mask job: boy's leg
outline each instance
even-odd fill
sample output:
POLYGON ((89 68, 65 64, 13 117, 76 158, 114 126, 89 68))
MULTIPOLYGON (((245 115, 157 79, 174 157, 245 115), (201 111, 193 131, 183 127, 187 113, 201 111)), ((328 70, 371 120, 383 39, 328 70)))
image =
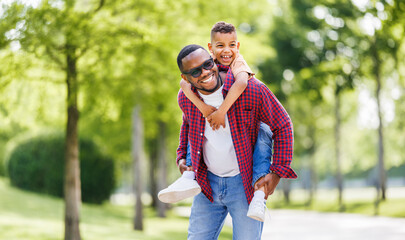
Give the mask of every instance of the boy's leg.
POLYGON ((225 178, 227 183, 223 185, 226 186, 226 191, 224 191, 223 201, 228 209, 229 212, 232 218, 233 230, 233 240, 243 240, 247 239, 252 240, 260 240, 263 228, 263 223, 255 220, 247 216, 249 205, 247 201, 244 189, 242 180, 240 174, 233 177, 225 178))
MULTIPOLYGON (((189 141, 187 147, 186 162, 186 166, 190 167, 192 166, 191 157, 191 148, 190 143, 189 141)), ((195 180, 195 173, 192 171, 184 171, 182 177, 189 178, 187 179, 195 180)))
POLYGON ((186 165, 188 166, 192 166, 191 157, 191 149, 190 142, 188 142, 187 148, 186 161, 186 165))
MULTIPOLYGON (((201 192, 201 188, 200 187, 195 179, 195 173, 192 171, 184 171, 182 176, 178 179, 172 184, 168 187, 162 190, 158 193, 158 197, 160 201, 167 203, 174 203, 194 196, 201 192)), ((186 159, 186 165, 191 166, 190 142, 188 143, 186 159)))
MULTIPOLYGON (((273 146, 272 133, 268 125, 261 122, 257 140, 255 146, 253 156, 253 178, 252 185, 255 187, 255 185, 259 179, 270 173, 270 169, 271 161, 273 146)), ((265 199, 264 186, 258 189, 256 187, 254 196, 250 204, 249 209, 247 215, 252 218, 259 221, 264 221, 265 215, 265 199)))
POLYGON ((208 176, 213 194, 214 202, 210 202, 206 196, 202 193, 198 194, 194 199, 191 210, 191 213, 189 221, 188 236, 188 240, 198 240, 217 239, 223 226, 225 218, 228 212, 226 207, 221 200, 222 196, 222 185, 221 178, 209 172, 208 176))
POLYGON ((273 150, 273 141, 272 137, 273 133, 271 131, 269 126, 261 121, 256 143, 254 148, 253 157, 253 177, 252 186, 262 177, 270 173, 270 167, 272 158, 273 150))

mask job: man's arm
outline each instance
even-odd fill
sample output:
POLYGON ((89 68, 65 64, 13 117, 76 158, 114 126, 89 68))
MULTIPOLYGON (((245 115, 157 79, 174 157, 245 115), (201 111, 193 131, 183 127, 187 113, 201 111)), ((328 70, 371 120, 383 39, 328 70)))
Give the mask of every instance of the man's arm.
POLYGON ((297 176, 293 170, 290 167, 293 155, 293 128, 291 120, 285 109, 271 91, 263 84, 261 87, 261 103, 259 109, 259 119, 265 123, 268 124, 273 133, 273 137, 274 143, 273 147, 274 151, 273 156, 273 162, 270 170, 278 175, 282 178, 296 178, 297 176))
POLYGON ((185 97, 181 90, 178 95, 178 103, 183 113, 182 120, 182 124, 180 129, 179 144, 178 148, 177 149, 177 153, 176 162, 178 166, 180 160, 182 159, 186 159, 187 152, 188 138, 189 126, 187 118, 185 113, 185 97))
POLYGON ((261 103, 259 109, 259 119, 269 126, 273 133, 273 138, 274 142, 273 147, 274 151, 273 156, 273 161, 270 167, 271 172, 258 182, 258 187, 265 185, 265 190, 266 198, 273 193, 281 178, 296 178, 297 176, 295 172, 290 167, 293 155, 293 128, 291 120, 283 106, 281 104, 271 91, 263 84, 261 86, 261 103))

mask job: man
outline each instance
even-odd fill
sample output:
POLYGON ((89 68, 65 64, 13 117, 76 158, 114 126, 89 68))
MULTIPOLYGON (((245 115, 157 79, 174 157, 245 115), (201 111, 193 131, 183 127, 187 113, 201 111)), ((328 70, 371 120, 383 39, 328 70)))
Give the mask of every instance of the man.
MULTIPOLYGON (((268 125, 273 133, 274 145, 273 163, 270 168, 271 172, 264 177, 259 184, 259 187, 264 185, 266 198, 273 193, 281 177, 288 178, 297 178, 290 166, 293 150, 293 140, 292 123, 287 113, 269 89, 261 82, 253 78, 249 82, 245 91, 228 111, 225 128, 221 128, 215 131, 211 128, 200 112, 181 90, 178 96, 179 105, 183 112, 183 123, 181 127, 179 147, 177 151, 177 161, 180 171, 191 170, 195 171, 197 180, 202 192, 194 198, 190 219, 189 232, 189 239, 217 239, 221 230, 228 211, 233 219, 233 239, 260 239, 263 223, 252 219, 246 216, 249 204, 253 197, 252 176, 252 152, 257 136, 260 120, 268 125), (191 151, 192 168, 185 166, 188 142, 190 143, 191 151)), ((227 66, 215 65, 210 55, 203 47, 196 45, 188 45, 182 49, 178 56, 177 61, 183 79, 193 85, 193 91, 201 97, 205 103, 217 107, 221 104, 234 80, 232 73, 227 66)))

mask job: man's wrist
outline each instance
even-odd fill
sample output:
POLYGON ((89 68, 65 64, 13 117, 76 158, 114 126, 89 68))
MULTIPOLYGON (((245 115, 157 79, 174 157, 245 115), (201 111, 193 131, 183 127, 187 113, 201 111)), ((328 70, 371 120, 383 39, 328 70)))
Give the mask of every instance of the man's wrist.
POLYGON ((177 166, 181 165, 180 164, 180 161, 185 160, 184 158, 181 158, 177 160, 177 166))
POLYGON ((273 174, 280 178, 281 178, 277 173, 271 170, 270 169, 270 174, 273 174))

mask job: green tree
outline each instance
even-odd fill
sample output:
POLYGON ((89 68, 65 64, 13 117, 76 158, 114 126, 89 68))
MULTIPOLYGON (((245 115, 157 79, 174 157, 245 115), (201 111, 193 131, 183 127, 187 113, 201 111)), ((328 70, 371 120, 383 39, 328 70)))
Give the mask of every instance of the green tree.
POLYGON ((80 189, 79 151, 78 142, 78 125, 79 117, 78 104, 79 84, 78 77, 79 73, 78 68, 78 61, 82 57, 89 47, 91 36, 89 33, 92 26, 90 21, 98 11, 103 7, 104 1, 100 1, 97 5, 93 6, 87 11, 78 11, 79 6, 73 1, 45 1, 38 4, 38 6, 13 3, 5 10, 4 21, 12 29, 16 34, 8 37, 8 41, 17 41, 25 51, 34 53, 39 58, 44 58, 56 65, 59 70, 65 74, 65 80, 67 92, 66 101, 67 114, 65 156, 65 179, 64 183, 65 209, 65 239, 81 239, 79 226, 81 194, 80 189))

